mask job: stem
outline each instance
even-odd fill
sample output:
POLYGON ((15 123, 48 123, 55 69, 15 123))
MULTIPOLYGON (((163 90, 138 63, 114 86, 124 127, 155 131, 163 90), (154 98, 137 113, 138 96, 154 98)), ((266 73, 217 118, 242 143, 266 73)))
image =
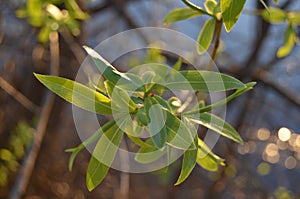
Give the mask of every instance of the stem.
POLYGON ((182 0, 182 2, 192 9, 196 10, 203 14, 216 18, 215 16, 210 14, 207 12, 202 8, 194 4, 187 0, 182 0))
POLYGON ((228 97, 214 104, 209 105, 201 108, 199 110, 183 113, 185 115, 189 115, 202 113, 210 111, 216 108, 220 107, 236 98, 237 97, 248 91, 252 89, 255 84, 256 83, 248 83, 246 86, 246 88, 240 89, 239 89, 234 93, 228 97))
POLYGON ((216 24, 216 28, 215 35, 216 33, 215 40, 215 41, 213 49, 211 55, 211 59, 209 64, 207 68, 209 70, 211 70, 212 65, 216 58, 217 52, 220 44, 220 40, 222 29, 222 19, 220 20, 218 20, 216 24))

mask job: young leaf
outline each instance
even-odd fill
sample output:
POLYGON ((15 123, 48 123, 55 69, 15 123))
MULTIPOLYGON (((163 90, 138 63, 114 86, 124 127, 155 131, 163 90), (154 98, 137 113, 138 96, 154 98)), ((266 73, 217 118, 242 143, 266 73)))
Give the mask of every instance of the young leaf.
POLYGON ((214 15, 216 14, 215 11, 218 4, 215 0, 206 0, 204 4, 206 10, 209 14, 214 15))
POLYGON ((201 125, 206 127, 218 133, 223 136, 228 138, 234 141, 239 143, 243 143, 243 141, 242 139, 236 130, 229 124, 217 116, 209 113, 202 113, 199 115, 195 116, 188 116, 190 120, 201 125))
POLYGON ((199 138, 198 141, 198 150, 197 157, 196 161, 198 165, 207 170, 212 171, 217 171, 219 165, 224 166, 224 159, 221 158, 213 153, 205 143, 199 138))
POLYGON ((102 94, 83 85, 74 81, 60 77, 43 75, 38 74, 34 74, 36 78, 50 90, 64 99, 69 102, 83 109, 101 114, 111 114, 111 102, 109 98, 102 94))
POLYGON ((99 185, 107 174, 108 170, 114 159, 118 149, 120 143, 123 136, 123 133, 117 124, 115 124, 109 129, 105 132, 98 142, 95 148, 92 156, 90 160, 87 172, 86 179, 86 183, 89 191, 93 190, 97 185, 99 185))
POLYGON ((233 27, 237 21, 244 7, 246 0, 220 0, 220 4, 221 8, 223 23, 224 21, 225 28, 227 32, 230 32, 233 27))
POLYGON ((216 20, 213 18, 212 18, 207 21, 206 22, 202 28, 202 29, 200 33, 198 38, 198 42, 197 49, 199 54, 202 54, 207 51, 213 39, 215 28, 216 20))
POLYGON ((262 11, 262 15, 263 19, 270 23, 277 24, 275 23, 280 23, 284 22, 287 18, 287 14, 284 10, 277 8, 271 7, 267 10, 262 11))
POLYGON ((165 85, 168 89, 179 90, 196 90, 204 92, 216 92, 237 89, 244 88, 246 87, 243 83, 236 79, 230 76, 216 72, 204 71, 189 70, 187 71, 182 71, 174 73, 171 75, 169 77, 166 81, 166 85, 165 85))
POLYGON ((117 111, 120 112, 125 112, 125 113, 129 112, 131 113, 135 111, 137 107, 133 100, 130 98, 126 91, 122 89, 117 86, 114 86, 110 81, 106 81, 106 86, 107 90, 111 97, 111 103, 112 109, 117 111))
POLYGON ((297 37, 294 29, 292 25, 290 25, 287 29, 285 33, 285 38, 284 45, 282 47, 281 46, 277 52, 277 57, 280 58, 287 56, 292 50, 293 48, 297 37))
POLYGON ((188 8, 178 8, 171 11, 171 12, 166 15, 164 22, 165 25, 168 25, 174 22, 175 22, 179 21, 184 20, 195 17, 202 15, 203 13, 194 9, 188 8))

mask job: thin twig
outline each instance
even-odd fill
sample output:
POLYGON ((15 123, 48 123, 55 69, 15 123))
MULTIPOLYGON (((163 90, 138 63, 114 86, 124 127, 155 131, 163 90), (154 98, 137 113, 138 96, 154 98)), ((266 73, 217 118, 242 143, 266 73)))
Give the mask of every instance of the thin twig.
POLYGON ((217 52, 220 44, 220 40, 222 29, 222 20, 218 20, 216 24, 215 39, 215 41, 213 49, 211 55, 211 59, 209 64, 207 68, 209 70, 211 70, 212 65, 216 58, 217 52))
MULTIPOLYGON (((22 167, 18 176, 15 184, 11 191, 10 199, 20 199, 25 192, 27 188, 33 169, 35 165, 40 148, 42 142, 45 134, 54 103, 55 95, 47 92, 46 99, 41 112, 40 119, 37 125, 35 135, 34 133, 33 142, 31 146, 28 150, 23 160, 22 167)), ((49 72, 53 75, 59 75, 59 47, 58 34, 53 32, 50 36, 50 42, 51 64, 50 62, 51 72, 49 72)))
POLYGON ((10 95, 23 106, 30 111, 36 114, 38 114, 40 111, 40 107, 39 107, 36 105, 30 100, 20 92, 16 89, 8 82, 3 78, 0 75, 0 88, 1 88, 7 93, 10 95))

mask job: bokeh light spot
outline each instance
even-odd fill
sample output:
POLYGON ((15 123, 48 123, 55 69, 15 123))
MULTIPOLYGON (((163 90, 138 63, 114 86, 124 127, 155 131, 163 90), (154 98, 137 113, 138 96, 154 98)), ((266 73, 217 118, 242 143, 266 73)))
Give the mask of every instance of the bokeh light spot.
POLYGON ((258 128, 257 134, 257 138, 262 141, 265 141, 269 139, 270 137, 270 133, 269 129, 264 128, 260 128, 259 130, 258 128))
POLYGON ((285 167, 288 169, 294 169, 297 165, 297 161, 294 157, 290 156, 285 160, 285 167))
POLYGON ((260 175, 264 176, 269 174, 271 170, 271 166, 267 163, 263 162, 264 163, 260 163, 257 167, 257 173, 260 175))
POLYGON ((286 128, 287 127, 283 127, 279 129, 278 134, 279 139, 284 142, 289 140, 291 136, 291 132, 290 129, 286 128))

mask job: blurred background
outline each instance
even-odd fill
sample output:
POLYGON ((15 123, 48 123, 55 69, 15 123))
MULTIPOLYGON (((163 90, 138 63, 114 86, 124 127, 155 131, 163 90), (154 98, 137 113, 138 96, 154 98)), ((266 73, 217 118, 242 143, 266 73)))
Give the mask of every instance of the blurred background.
MULTIPOLYGON (((175 7, 184 7, 180 0, 93 0, 86 1, 64 0, 1 0, 0 5, 0 160, 0 198, 24 198, 29 199, 52 198, 77 198, 186 198, 235 199, 257 198, 279 199, 300 198, 300 59, 300 48, 296 45, 289 55, 280 59, 276 57, 276 51, 283 45, 287 24, 269 24, 253 12, 264 8, 259 1, 248 0, 244 12, 231 33, 222 32, 220 49, 217 56, 216 63, 220 71, 232 75, 244 82, 257 81, 258 85, 252 90, 227 105, 227 120, 239 131, 245 142, 242 146, 221 137, 213 152, 226 159, 226 165, 217 172, 208 172, 197 166, 185 183, 178 186, 173 185, 180 171, 180 163, 172 165, 167 173, 159 172, 143 174, 126 174, 111 169, 108 175, 99 187, 89 193, 85 184, 85 174, 90 156, 87 151, 80 152, 71 173, 68 169, 69 154, 64 151, 81 143, 74 126, 71 105, 49 93, 33 76, 33 72, 57 75, 74 79, 79 66, 86 56, 81 46, 86 45, 93 47, 109 37, 125 30, 146 26, 164 27, 164 16, 175 7)), ((193 19, 172 24, 169 28, 182 32, 196 40, 206 18, 198 17, 193 19)), ((172 62, 171 58, 158 51, 151 51, 117 62, 117 66, 121 67, 146 61, 172 62)), ((285 10, 300 11, 300 1, 280 0, 278 6, 285 10)), ((273 1, 265 0, 266 4, 274 6, 273 1)), ((204 1, 192 1, 201 6, 204 1)), ((300 32, 297 26, 296 32, 298 37, 300 32)))

